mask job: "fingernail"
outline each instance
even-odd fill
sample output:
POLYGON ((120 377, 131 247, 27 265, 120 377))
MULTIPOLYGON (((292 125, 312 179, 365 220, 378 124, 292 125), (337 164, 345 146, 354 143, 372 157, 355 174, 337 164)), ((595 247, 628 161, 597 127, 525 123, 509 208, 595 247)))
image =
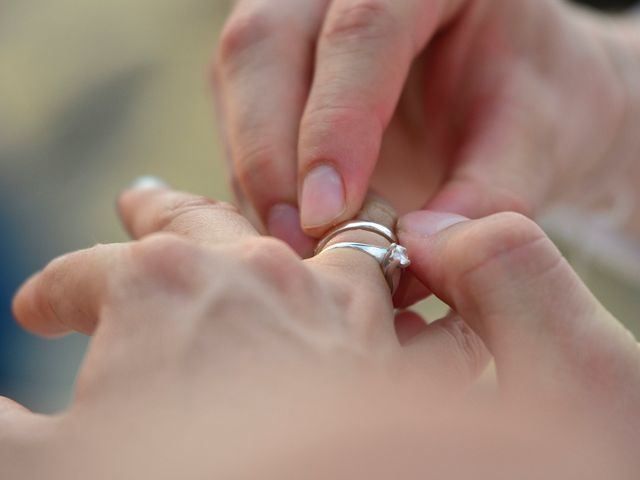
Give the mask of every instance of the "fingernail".
POLYGON ((405 216, 399 221, 398 228, 402 233, 424 236, 429 236, 434 235, 452 226, 462 222, 468 221, 469 219, 459 215, 440 212, 428 211, 422 211, 418 212, 414 212, 405 216))
POLYGON ((141 176, 136 179, 129 185, 129 189, 142 190, 160 189, 164 189, 169 188, 169 184, 162 179, 155 176, 148 175, 144 176, 141 176))
POLYGON ((304 257, 308 257, 312 254, 314 244, 313 240, 304 233, 301 226, 299 209, 289 204, 277 204, 270 210, 267 221, 267 227, 269 232, 272 236, 284 241, 288 244, 299 254, 304 257))
POLYGON ((331 165, 320 165, 309 172, 304 181, 302 189, 301 209, 302 225, 306 228, 310 228, 326 226, 332 222, 338 217, 343 214, 346 208, 345 199, 344 183, 339 173, 331 165))

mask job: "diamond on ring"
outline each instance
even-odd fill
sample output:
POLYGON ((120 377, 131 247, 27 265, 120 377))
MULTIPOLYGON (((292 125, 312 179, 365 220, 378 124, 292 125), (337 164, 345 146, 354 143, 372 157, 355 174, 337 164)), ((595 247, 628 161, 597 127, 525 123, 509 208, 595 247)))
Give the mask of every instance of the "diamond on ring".
POLYGON ((394 243, 388 248, 379 247, 374 245, 352 242, 341 242, 325 247, 319 254, 333 250, 342 249, 350 249, 362 252, 372 257, 377 261, 393 295, 399 283, 401 271, 409 267, 411 263, 405 248, 394 243))
POLYGON ((386 255, 385 262, 386 264, 405 269, 412 265, 406 248, 396 244, 392 244, 389 249, 386 255))

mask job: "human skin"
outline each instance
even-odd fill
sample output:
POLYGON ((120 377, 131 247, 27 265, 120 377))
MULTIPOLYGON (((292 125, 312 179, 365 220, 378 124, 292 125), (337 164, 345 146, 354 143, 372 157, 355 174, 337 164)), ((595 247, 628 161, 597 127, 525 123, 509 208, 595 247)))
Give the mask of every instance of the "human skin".
MULTIPOLYGON (((331 225, 352 218, 371 187, 383 194, 403 213, 421 208, 452 212, 475 218, 502 211, 516 211, 531 216, 552 205, 564 202, 586 206, 607 202, 624 178, 640 176, 637 158, 640 140, 634 133, 640 128, 640 102, 636 86, 640 71, 637 25, 629 26, 630 20, 596 15, 556 0, 306 0, 238 0, 222 35, 214 71, 216 90, 230 154, 236 190, 257 213, 268 230, 301 252, 309 252, 312 243, 303 233, 317 237, 331 225)), ((628 227, 638 232, 637 210, 628 227)))
MULTIPOLYGON (((37 478, 268 478, 386 478, 401 471, 401 478, 495 478, 499 474, 520 478, 598 478, 616 471, 636 473, 640 407, 640 349, 630 334, 596 301, 549 240, 532 221, 515 214, 499 214, 478 221, 434 212, 417 212, 400 220, 399 232, 412 257, 414 273, 457 312, 419 329, 416 315, 404 312, 395 318, 388 288, 375 261, 357 251, 331 251, 305 262, 280 241, 262 238, 233 207, 158 186, 127 191, 120 200, 120 212, 136 242, 99 246, 57 259, 25 284, 15 298, 14 312, 21 325, 38 334, 57 335, 73 330, 94 335, 78 380, 72 407, 56 417, 38 416, 5 399, 0 410, 0 468, 4 477, 19 480, 37 478), (500 386, 497 397, 480 403, 467 392, 487 361, 487 347, 495 359, 500 386)), ((390 225, 394 221, 387 208, 373 202, 365 209, 363 217, 390 225)), ((353 231, 336 240, 382 242, 373 234, 353 231)))

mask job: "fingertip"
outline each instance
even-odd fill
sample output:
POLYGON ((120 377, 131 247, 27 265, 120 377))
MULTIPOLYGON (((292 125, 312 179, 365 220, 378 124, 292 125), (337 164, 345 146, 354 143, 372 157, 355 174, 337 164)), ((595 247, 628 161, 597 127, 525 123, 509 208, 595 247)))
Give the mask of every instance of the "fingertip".
POLYGON ((40 271, 27 279, 14 296, 11 307, 13 315, 18 324, 28 331, 35 334, 48 337, 55 337, 63 335, 69 332, 68 328, 58 322, 53 322, 49 321, 43 316, 40 305, 40 283, 42 276, 40 271))
POLYGON ((153 176, 147 175, 138 177, 119 194, 116 200, 116 211, 126 231, 133 237, 137 237, 132 219, 136 213, 145 203, 171 191, 171 186, 161 178, 153 176))
POLYGON ((150 175, 145 175, 137 178, 130 184, 127 190, 132 190, 139 191, 161 189, 166 189, 170 188, 169 184, 166 181, 159 177, 150 175))
POLYGON ((13 297, 11 307, 14 318, 21 324, 25 323, 24 321, 32 316, 33 312, 31 307, 32 303, 31 300, 37 279, 38 274, 34 274, 23 283, 13 297))
POLYGON ((338 222, 340 218, 344 215, 347 208, 344 180, 334 165, 321 164, 308 171, 303 180, 301 192, 301 220, 304 230, 310 233, 322 232, 338 222))
POLYGON ((145 175, 137 178, 121 191, 117 199, 117 207, 120 213, 128 207, 134 199, 138 198, 141 194, 159 190, 167 190, 171 188, 169 184, 159 177, 149 175, 145 175))
POLYGON ((289 245, 303 258, 309 258, 313 253, 315 245, 315 241, 310 237, 305 234, 301 226, 300 215, 299 210, 293 205, 284 203, 273 206, 269 212, 267 222, 267 227, 270 235, 283 241, 289 245))

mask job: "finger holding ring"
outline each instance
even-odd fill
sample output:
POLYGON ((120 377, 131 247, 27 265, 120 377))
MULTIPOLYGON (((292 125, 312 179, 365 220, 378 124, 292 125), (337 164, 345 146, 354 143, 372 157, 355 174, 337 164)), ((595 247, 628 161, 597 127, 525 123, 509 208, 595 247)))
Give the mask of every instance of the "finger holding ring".
POLYGON ((345 250, 362 253, 375 260, 392 294, 394 293, 399 284, 402 271, 410 266, 410 261, 405 248, 399 245, 394 230, 397 218, 393 209, 380 199, 372 197, 366 204, 358 219, 341 224, 330 231, 320 241, 316 250, 316 257, 321 257, 330 253, 345 250))

